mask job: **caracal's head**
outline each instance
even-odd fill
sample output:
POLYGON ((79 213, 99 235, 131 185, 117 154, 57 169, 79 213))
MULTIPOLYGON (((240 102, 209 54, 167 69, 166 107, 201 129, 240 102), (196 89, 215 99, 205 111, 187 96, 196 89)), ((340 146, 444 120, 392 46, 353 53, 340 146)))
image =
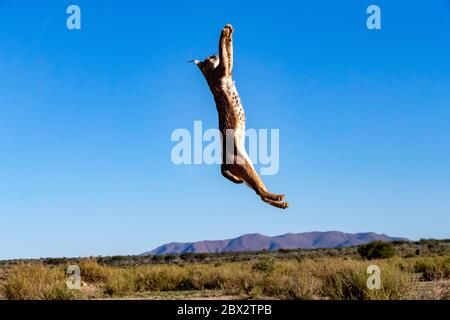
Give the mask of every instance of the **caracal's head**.
POLYGON ((195 60, 191 61, 194 62, 199 68, 205 76, 206 76, 212 72, 219 64, 219 58, 217 55, 213 55, 208 57, 203 61, 195 60))

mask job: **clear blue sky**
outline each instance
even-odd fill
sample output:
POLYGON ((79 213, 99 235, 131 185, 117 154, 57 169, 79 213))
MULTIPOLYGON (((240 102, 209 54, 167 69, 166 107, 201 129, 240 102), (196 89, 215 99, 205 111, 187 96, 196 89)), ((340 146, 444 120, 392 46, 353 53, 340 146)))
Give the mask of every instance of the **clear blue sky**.
POLYGON ((419 1, 273 1, 233 1, 225 8, 209 1, 173 1, 167 4, 145 1, 0 1, 0 258, 129 254, 139 254, 166 242, 230 238, 246 233, 281 234, 292 232, 338 230, 348 232, 371 231, 412 238, 450 237, 450 4, 447 0, 419 1), (284 211, 266 205, 247 187, 233 184, 221 176, 219 166, 174 166, 170 159, 172 131, 177 128, 192 128, 194 120, 202 120, 205 127, 217 127, 217 115, 212 97, 199 71, 186 61, 215 53, 221 26, 231 22, 235 27, 235 78, 248 116, 248 128, 280 128, 280 172, 264 178, 270 190, 287 195, 292 207, 284 211), (74 2, 82 9, 82 31, 69 31, 66 27, 66 7, 74 2), (382 9, 382 30, 370 32, 366 27, 366 7, 374 2, 382 9))

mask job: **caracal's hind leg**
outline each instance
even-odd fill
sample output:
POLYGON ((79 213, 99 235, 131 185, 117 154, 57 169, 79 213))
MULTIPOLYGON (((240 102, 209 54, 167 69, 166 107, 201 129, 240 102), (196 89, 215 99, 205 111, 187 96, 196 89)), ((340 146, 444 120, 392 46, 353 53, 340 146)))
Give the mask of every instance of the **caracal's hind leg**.
POLYGON ((244 181, 241 179, 232 174, 231 174, 229 170, 227 170, 226 165, 222 164, 221 167, 221 172, 223 176, 234 183, 238 184, 242 184, 244 181))
POLYGON ((283 209, 285 209, 289 207, 289 204, 287 202, 283 202, 275 201, 265 198, 261 197, 262 201, 263 201, 273 206, 283 209))
POLYGON ((261 196, 264 196, 262 197, 267 198, 276 201, 283 201, 285 199, 285 195, 283 194, 277 194, 269 192, 266 190, 261 192, 261 196))

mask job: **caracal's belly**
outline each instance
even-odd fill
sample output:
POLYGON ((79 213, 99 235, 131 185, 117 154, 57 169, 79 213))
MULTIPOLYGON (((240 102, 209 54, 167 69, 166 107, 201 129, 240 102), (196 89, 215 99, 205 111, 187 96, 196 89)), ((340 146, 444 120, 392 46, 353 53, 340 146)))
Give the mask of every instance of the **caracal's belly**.
MULTIPOLYGON (((237 151, 238 156, 251 163, 249 158, 245 149, 245 138, 246 126, 245 113, 238 93, 234 81, 230 78, 223 78, 221 82, 220 90, 223 95, 220 101, 224 102, 224 106, 218 106, 219 118, 219 126, 221 129, 223 135, 232 133, 233 137, 234 145, 237 151)), ((226 148, 225 153, 227 160, 235 158, 234 152, 233 148, 226 148)))

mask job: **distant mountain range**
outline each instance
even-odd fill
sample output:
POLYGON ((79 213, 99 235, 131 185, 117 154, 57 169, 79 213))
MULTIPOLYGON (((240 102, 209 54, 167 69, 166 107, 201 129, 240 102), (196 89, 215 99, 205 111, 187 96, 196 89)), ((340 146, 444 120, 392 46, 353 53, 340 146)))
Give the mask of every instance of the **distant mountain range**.
POLYGON ((355 246, 378 240, 387 242, 401 240, 409 240, 405 238, 391 237, 384 234, 379 234, 371 232, 353 234, 335 231, 322 232, 290 233, 283 235, 271 237, 259 234, 246 234, 236 238, 225 240, 203 241, 184 243, 169 243, 161 246, 153 250, 142 254, 142 255, 148 255, 179 254, 186 253, 214 253, 231 252, 268 250, 272 251, 280 249, 304 249, 329 248, 355 246))

